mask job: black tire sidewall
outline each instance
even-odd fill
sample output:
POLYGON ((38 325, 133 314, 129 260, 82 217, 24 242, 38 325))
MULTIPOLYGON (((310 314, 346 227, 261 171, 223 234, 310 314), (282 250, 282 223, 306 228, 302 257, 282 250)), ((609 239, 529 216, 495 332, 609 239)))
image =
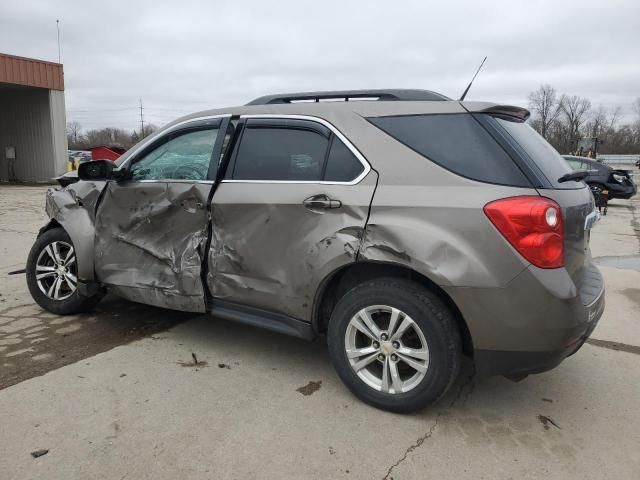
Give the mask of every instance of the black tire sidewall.
POLYGON ((423 408, 439 399, 448 389, 455 379, 459 370, 460 340, 453 316, 436 295, 412 282, 392 279, 384 279, 368 282, 356 287, 343 296, 334 309, 328 329, 328 344, 332 362, 339 376, 352 392, 360 399, 378 408, 401 413, 407 413, 423 408), (353 370, 346 355, 344 340, 347 327, 350 319, 363 308, 377 304, 386 305, 400 309, 415 321, 424 334, 429 350, 429 366, 425 376, 419 385, 408 392, 399 394, 388 394, 377 391, 364 383, 353 370))

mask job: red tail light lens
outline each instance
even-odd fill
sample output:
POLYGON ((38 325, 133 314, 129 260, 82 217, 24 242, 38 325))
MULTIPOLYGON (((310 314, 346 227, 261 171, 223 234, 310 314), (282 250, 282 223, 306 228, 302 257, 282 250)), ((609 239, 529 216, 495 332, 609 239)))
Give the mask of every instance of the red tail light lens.
POLYGON ((493 224, 513 247, 526 259, 537 267, 549 269, 562 267, 564 263, 564 237, 562 213, 559 205, 551 199, 534 196, 523 196, 503 199, 488 203, 484 208, 484 212, 493 224))

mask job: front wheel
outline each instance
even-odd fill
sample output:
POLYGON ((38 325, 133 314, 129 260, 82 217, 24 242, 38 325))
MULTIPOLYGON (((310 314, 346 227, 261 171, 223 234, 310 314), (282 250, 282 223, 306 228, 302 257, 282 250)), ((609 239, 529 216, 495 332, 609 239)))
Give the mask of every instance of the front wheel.
POLYGON ((81 295, 77 288, 78 281, 77 274, 77 259, 73 243, 63 228, 53 228, 39 236, 32 247, 28 258, 26 271, 28 288, 35 302, 47 311, 62 315, 73 314, 88 310, 94 306, 102 297, 101 293, 89 297, 81 295))
POLYGON ((461 354, 461 341, 455 320, 449 310, 435 294, 415 283, 397 279, 389 278, 369 281, 354 288, 342 297, 333 311, 328 330, 328 342, 331 359, 338 374, 351 391, 362 400, 378 408, 399 413, 407 413, 423 408, 439 399, 449 388, 457 376, 459 370, 461 354))

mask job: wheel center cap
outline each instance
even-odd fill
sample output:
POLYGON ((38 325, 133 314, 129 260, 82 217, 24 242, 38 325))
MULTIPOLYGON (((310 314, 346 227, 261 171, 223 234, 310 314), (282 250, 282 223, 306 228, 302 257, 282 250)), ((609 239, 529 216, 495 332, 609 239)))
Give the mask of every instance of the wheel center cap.
POLYGON ((385 341, 381 343, 381 347, 380 348, 382 352, 386 355, 389 355, 395 351, 390 341, 385 341))

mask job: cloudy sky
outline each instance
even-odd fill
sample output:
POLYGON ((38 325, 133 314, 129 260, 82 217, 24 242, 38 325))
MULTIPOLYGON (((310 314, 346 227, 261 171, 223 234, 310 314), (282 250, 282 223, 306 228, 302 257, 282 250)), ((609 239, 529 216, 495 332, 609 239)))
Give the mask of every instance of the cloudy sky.
POLYGON ((467 98, 525 105, 528 93, 547 82, 559 91, 589 97, 594 104, 611 108, 619 104, 630 117, 632 100, 640 96, 640 2, 636 0, 579 0, 391 1, 217 1, 152 2, 111 0, 102 2, 76 1, 3 0, 0 9, 0 52, 57 61, 56 19, 60 19, 68 121, 77 120, 86 128, 109 126, 131 129, 139 127, 138 100, 143 99, 145 121, 161 125, 187 112, 243 103, 263 94, 288 91, 401 87, 431 89, 452 97, 459 97, 484 55, 489 57, 467 98))

